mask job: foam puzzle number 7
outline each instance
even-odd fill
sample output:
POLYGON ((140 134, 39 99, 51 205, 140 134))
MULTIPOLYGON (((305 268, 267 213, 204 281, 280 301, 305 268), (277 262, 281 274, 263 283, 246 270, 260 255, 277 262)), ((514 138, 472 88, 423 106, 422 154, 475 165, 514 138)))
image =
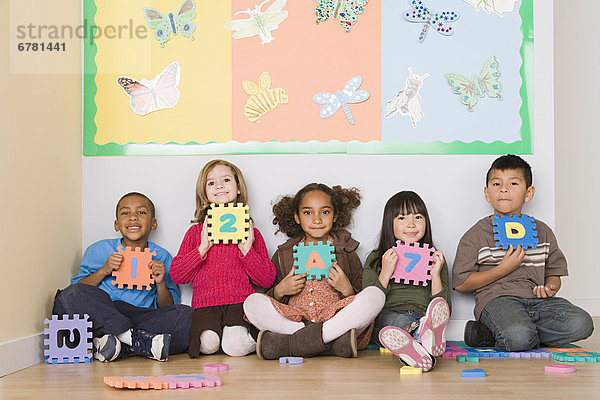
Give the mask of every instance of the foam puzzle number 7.
POLYGON ((398 260, 391 278, 395 280, 396 283, 400 283, 401 279, 407 285, 411 280, 413 285, 419 285, 428 286, 427 281, 431 281, 431 270, 433 266, 433 255, 435 248, 431 247, 427 244, 420 245, 419 243, 412 243, 406 244, 399 240, 396 246, 392 247, 398 255, 398 260))

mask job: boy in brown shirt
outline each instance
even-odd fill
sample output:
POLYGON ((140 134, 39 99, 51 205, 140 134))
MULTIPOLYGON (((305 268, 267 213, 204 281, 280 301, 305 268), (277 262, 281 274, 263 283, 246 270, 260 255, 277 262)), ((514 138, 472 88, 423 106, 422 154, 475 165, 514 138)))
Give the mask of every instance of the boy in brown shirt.
MULTIPOLYGON (((473 291, 476 303, 474 313, 477 321, 468 321, 465 328, 465 343, 472 347, 493 346, 502 351, 524 351, 544 345, 562 345, 589 337, 593 330, 593 321, 587 312, 564 299, 555 296, 561 286, 561 277, 568 274, 566 260, 551 229, 541 221, 535 220, 539 243, 535 249, 523 249, 519 244, 515 249, 511 244, 506 251, 495 243, 492 215, 480 220, 464 234, 459 243, 452 273, 454 289, 461 292, 473 291)), ((492 205, 495 215, 521 215, 523 205, 532 199, 535 191, 532 182, 531 166, 518 156, 505 155, 494 161, 486 176, 485 198, 492 205)))

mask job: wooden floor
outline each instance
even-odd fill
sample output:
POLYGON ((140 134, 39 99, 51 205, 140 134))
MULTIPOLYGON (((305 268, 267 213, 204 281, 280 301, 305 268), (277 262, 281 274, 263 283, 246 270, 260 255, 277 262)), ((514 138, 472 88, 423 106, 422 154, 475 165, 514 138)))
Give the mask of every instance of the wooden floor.
MULTIPOLYGON (((168 362, 162 363, 136 357, 112 363, 71 364, 51 365, 39 364, 0 378, 0 399, 107 399, 176 399, 186 399, 196 396, 213 399, 243 399, 302 400, 371 398, 382 399, 486 399, 600 399, 600 363, 573 363, 578 370, 573 374, 546 374, 543 367, 556 362, 552 360, 481 359, 479 363, 459 363, 451 359, 440 359, 431 372, 418 376, 399 376, 400 364, 396 356, 380 355, 377 350, 360 351, 358 359, 343 359, 332 357, 319 357, 308 359, 301 365, 279 365, 278 361, 261 361, 254 355, 238 358, 231 358, 224 355, 215 355, 193 360, 186 355, 171 356, 168 362), (210 363, 228 363, 231 371, 216 373, 223 379, 223 386, 214 388, 163 390, 140 390, 114 389, 102 383, 105 376, 137 376, 202 373, 202 365, 210 363), (487 378, 461 379, 461 369, 484 368, 487 373, 487 378)), ((591 350, 600 351, 600 331, 591 338, 578 344, 591 350)), ((597 325, 600 319, 594 318, 597 325)))

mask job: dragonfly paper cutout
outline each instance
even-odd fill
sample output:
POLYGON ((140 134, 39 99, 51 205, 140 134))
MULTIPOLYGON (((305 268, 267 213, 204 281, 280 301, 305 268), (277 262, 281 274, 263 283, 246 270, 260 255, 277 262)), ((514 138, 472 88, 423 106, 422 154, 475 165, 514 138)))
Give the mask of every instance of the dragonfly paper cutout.
POLYGON ((270 43, 274 38, 270 32, 276 29, 281 22, 287 18, 288 14, 288 10, 282 10, 286 3, 286 0, 275 0, 265 11, 261 11, 262 6, 270 0, 265 0, 260 5, 256 5, 254 9, 249 8, 245 11, 236 12, 234 15, 244 13, 249 15, 250 18, 231 21, 225 24, 225 28, 236 31, 232 36, 236 39, 246 38, 259 35, 262 44, 270 43))
POLYGON ((405 20, 415 23, 420 23, 424 24, 418 40, 420 43, 423 42, 430 28, 445 36, 451 36, 454 32, 453 27, 448 25, 456 20, 460 17, 455 11, 444 11, 440 13, 437 13, 426 6, 422 0, 409 0, 412 9, 405 11, 403 15, 405 20))
POLYGON ((369 92, 362 90, 358 90, 362 82, 362 78, 359 76, 355 76, 348 81, 343 90, 338 90, 335 94, 323 92, 313 96, 313 101, 323 105, 320 112, 321 118, 328 118, 337 112, 340 107, 344 110, 345 115, 351 124, 355 123, 353 115, 349 109, 348 104, 365 102, 369 97, 369 92))

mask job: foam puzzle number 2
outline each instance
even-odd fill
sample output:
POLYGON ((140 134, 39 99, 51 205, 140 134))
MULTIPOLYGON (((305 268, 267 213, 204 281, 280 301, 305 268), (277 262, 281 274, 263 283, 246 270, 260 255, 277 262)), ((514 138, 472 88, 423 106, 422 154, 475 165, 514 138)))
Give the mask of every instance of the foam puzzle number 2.
POLYGON ((247 240, 249 232, 249 207, 240 203, 236 203, 218 204, 212 203, 208 213, 208 236, 210 241, 227 243, 230 242, 234 243, 238 242, 243 243, 247 240))

